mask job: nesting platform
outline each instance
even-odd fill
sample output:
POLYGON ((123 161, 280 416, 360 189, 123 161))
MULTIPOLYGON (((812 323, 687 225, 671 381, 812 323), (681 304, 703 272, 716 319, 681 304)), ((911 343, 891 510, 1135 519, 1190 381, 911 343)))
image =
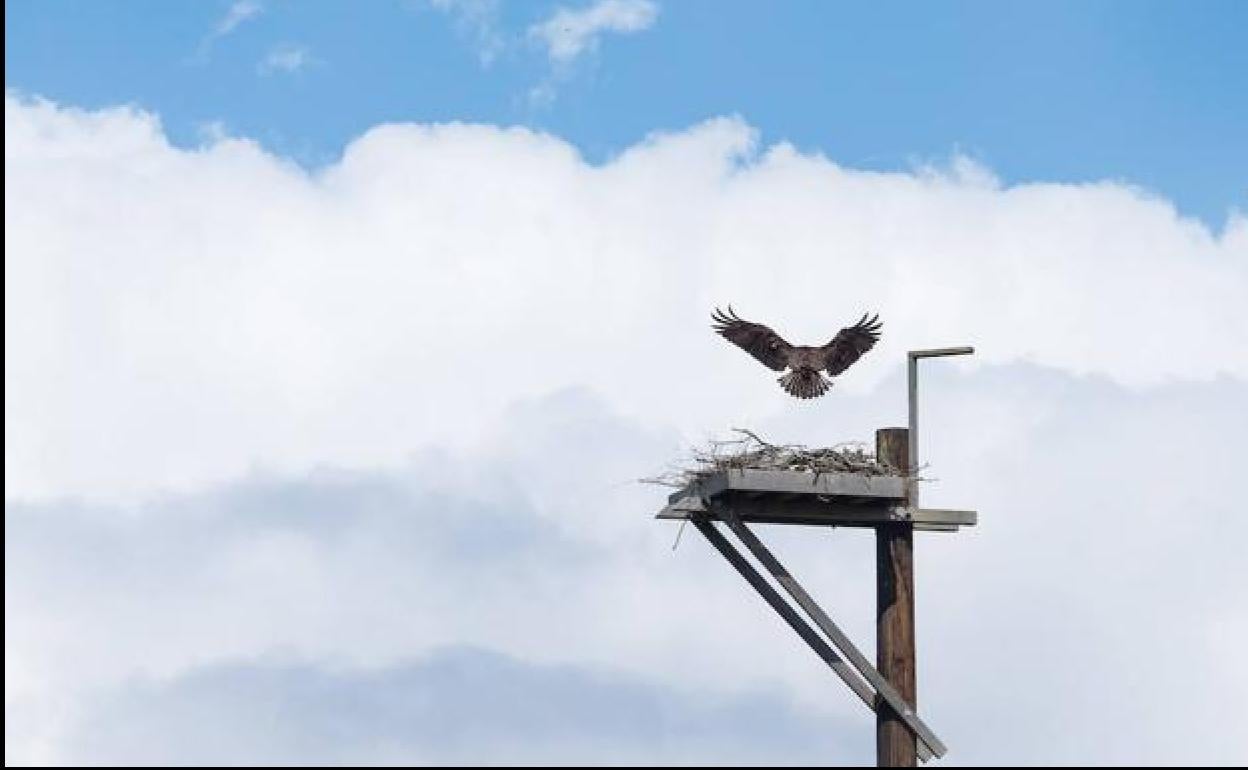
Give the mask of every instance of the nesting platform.
POLYGON ((657 519, 684 520, 693 518, 720 519, 715 510, 721 506, 729 507, 742 522, 752 523, 863 527, 874 527, 888 522, 912 523, 915 530, 948 532, 976 524, 977 516, 974 511, 939 509, 912 509, 906 505, 908 478, 903 476, 848 473, 819 473, 799 471, 735 468, 722 470, 705 475, 669 496, 668 503, 657 515, 657 519))

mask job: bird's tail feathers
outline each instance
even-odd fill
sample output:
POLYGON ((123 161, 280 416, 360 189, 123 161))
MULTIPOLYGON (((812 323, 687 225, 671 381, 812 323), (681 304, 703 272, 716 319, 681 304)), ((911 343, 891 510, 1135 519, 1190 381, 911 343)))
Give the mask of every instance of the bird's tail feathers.
POLYGON ((831 388, 831 381, 823 376, 819 371, 807 368, 798 368, 777 379, 783 389, 791 395, 803 399, 807 399, 821 396, 831 388))

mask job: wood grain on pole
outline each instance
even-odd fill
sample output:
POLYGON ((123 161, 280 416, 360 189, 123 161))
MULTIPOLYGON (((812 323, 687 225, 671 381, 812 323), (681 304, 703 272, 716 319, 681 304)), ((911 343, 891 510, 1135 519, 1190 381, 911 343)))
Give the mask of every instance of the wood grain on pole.
MULTIPOLYGON (((913 526, 909 523, 893 522, 876 525, 877 615, 877 669, 913 708, 916 704, 913 547, 913 526)), ((881 701, 877 709, 877 767, 916 767, 916 738, 890 706, 881 701)), ((909 474, 908 430, 904 428, 882 428, 876 432, 877 459, 905 474, 909 474)))

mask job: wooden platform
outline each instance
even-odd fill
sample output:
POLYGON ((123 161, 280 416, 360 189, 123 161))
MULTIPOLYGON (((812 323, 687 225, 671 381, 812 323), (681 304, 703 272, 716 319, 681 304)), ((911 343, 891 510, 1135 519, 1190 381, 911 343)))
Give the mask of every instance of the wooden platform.
POLYGON ((934 509, 911 509, 905 506, 906 478, 899 476, 877 476, 847 473, 812 473, 796 471, 734 469, 716 473, 670 495, 668 504, 656 515, 658 519, 683 520, 695 517, 719 519, 715 512, 717 506, 729 506, 742 521, 753 523, 867 527, 889 522, 911 522, 919 531, 955 531, 961 526, 975 525, 977 517, 974 511, 934 509))

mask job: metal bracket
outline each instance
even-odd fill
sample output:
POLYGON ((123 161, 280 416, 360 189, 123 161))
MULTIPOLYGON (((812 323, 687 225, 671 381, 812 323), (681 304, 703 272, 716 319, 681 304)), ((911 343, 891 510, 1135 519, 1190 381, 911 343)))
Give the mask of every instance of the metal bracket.
POLYGON ((919 486, 917 482, 917 475, 920 469, 918 447, 918 370, 917 363, 919 359, 924 358, 970 355, 974 353, 974 348, 969 346, 907 351, 908 416, 908 455, 910 472, 908 501, 916 508, 919 504, 919 486))

